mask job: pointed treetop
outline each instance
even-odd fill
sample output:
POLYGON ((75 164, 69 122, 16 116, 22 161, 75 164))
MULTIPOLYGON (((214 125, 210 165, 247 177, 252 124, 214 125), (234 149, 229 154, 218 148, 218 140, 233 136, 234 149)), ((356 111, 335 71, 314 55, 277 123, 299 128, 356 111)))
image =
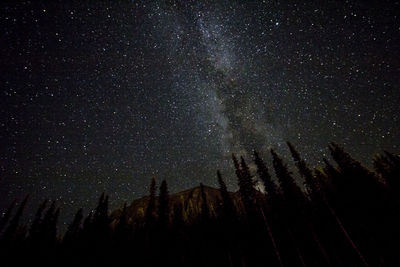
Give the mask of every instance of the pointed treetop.
POLYGON ((259 177, 263 183, 265 191, 268 195, 268 197, 272 198, 276 200, 277 194, 277 189, 275 184, 272 180, 272 178, 269 172, 268 168, 257 152, 258 151, 254 151, 254 163, 256 164, 257 168, 257 172, 259 176, 259 177))
POLYGON ((8 221, 11 216, 11 214, 15 206, 16 202, 15 198, 8 207, 4 214, 0 220, 0 234, 2 230, 6 225, 8 221))
POLYGON ((240 167, 239 163, 234 153, 232 153, 232 159, 234 163, 234 165, 237 171, 238 170, 240 169, 240 167))

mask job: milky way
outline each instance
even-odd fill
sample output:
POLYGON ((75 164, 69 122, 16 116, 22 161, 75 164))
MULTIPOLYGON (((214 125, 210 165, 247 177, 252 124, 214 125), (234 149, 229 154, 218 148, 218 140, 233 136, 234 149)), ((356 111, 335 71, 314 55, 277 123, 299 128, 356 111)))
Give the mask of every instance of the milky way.
POLYGON ((31 194, 30 213, 43 198, 56 199, 63 210, 62 221, 67 222, 78 207, 84 207, 86 212, 93 208, 100 193, 106 191, 110 196, 112 207, 117 207, 147 193, 150 178, 167 179, 171 193, 204 183, 216 187, 216 169, 221 170, 231 190, 237 189, 230 157, 233 152, 250 159, 252 151, 256 148, 268 162, 268 149, 274 148, 289 161, 285 141, 291 141, 312 166, 319 166, 323 157, 329 157, 326 147, 331 140, 338 143, 369 167, 374 153, 387 150, 399 153, 400 75, 400 26, 395 10, 399 8, 399 2, 387 1, 373 3, 337 1, 296 3, 291 1, 69 1, 2 3, 0 16, 1 26, 0 169, 0 205, 2 209, 15 198, 20 199, 26 194, 31 194))

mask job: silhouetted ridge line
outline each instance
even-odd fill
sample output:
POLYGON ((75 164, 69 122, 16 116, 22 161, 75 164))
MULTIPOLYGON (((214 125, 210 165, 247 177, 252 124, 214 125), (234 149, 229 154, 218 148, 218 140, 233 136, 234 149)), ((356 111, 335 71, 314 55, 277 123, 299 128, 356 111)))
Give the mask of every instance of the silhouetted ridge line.
POLYGON ((46 200, 40 204, 30 225, 24 225, 21 220, 28 197, 19 202, 13 201, 0 217, 0 263, 5 266, 25 266, 29 264, 44 266, 88 266, 97 265, 120 266, 132 265, 143 266, 347 266, 396 266, 400 261, 399 250, 400 226, 400 157, 387 151, 374 157, 374 171, 369 170, 334 142, 328 146, 335 165, 325 158, 322 168, 311 169, 292 143, 287 142, 288 147, 298 174, 305 182, 305 191, 301 190, 293 174, 289 170, 285 160, 272 148, 269 152, 273 160, 269 163, 262 159, 269 151, 255 151, 253 160, 231 154, 239 191, 229 193, 222 174, 217 170, 216 177, 220 188, 214 188, 204 185, 173 194, 169 194, 167 181, 163 179, 159 186, 155 178, 150 181, 149 196, 134 200, 130 205, 125 203, 121 209, 110 212, 108 194, 102 193, 94 211, 85 216, 83 209, 78 210, 63 237, 57 234, 57 222, 60 211, 55 202, 46 200), (255 188, 258 179, 263 187, 262 192, 255 188))

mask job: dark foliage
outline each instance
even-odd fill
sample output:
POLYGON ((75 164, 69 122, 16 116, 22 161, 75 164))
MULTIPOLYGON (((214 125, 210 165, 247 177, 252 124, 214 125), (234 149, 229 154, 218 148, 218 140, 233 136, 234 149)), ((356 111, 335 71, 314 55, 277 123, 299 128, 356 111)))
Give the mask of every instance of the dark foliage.
POLYGON ((151 181, 149 193, 149 198, 146 210, 145 219, 145 221, 146 225, 150 227, 154 225, 155 221, 156 195, 156 182, 154 176, 151 181))
POLYGON ((14 215, 15 201, 11 203, 0 219, 0 260, 3 266, 192 266, 399 266, 400 220, 399 212, 400 196, 400 157, 387 151, 374 157, 375 172, 370 171, 336 144, 332 143, 329 148, 336 167, 325 158, 323 168, 311 169, 292 144, 288 142, 288 146, 298 172, 292 173, 279 155, 271 149, 274 178, 260 155, 254 151, 254 161, 258 176, 264 186, 263 192, 256 190, 254 177, 244 158, 232 156, 239 187, 238 193, 229 193, 219 170, 217 174, 219 190, 213 189, 201 184, 198 193, 191 193, 191 200, 180 199, 176 202, 169 194, 166 180, 162 181, 158 198, 156 198, 156 185, 154 177, 150 185, 150 195, 146 200, 142 217, 132 215, 132 207, 125 203, 119 211, 109 212, 108 197, 104 192, 100 197, 97 207, 85 217, 82 209, 78 210, 62 238, 57 232, 57 221, 60 211, 54 201, 49 206, 47 200, 41 203, 29 227, 21 224, 21 217, 28 198, 21 201, 14 215), (299 181, 304 181, 304 191, 299 185, 299 181), (214 199, 215 191, 219 196, 214 199))
POLYGON ((227 187, 224 181, 220 172, 221 171, 217 171, 218 182, 220 187, 219 188, 220 193, 222 200, 219 207, 219 211, 220 219, 225 220, 234 220, 236 217, 236 210, 231 196, 228 191, 227 187))
POLYGON ((169 194, 166 181, 164 180, 163 180, 160 187, 160 192, 158 200, 158 221, 159 227, 164 228, 168 227, 169 221, 169 194))

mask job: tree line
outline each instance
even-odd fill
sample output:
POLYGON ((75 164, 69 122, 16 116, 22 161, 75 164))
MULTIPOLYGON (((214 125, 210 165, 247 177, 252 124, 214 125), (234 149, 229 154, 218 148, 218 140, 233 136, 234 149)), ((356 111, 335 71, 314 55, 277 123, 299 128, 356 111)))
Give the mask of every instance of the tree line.
POLYGON ((374 171, 369 170, 335 143, 328 145, 334 163, 324 158, 324 167, 311 169, 292 144, 287 142, 298 174, 304 182, 305 191, 300 188, 293 174, 280 156, 271 148, 272 163, 269 167, 255 150, 251 160, 257 168, 253 174, 247 159, 231 154, 239 188, 237 195, 229 192, 220 171, 216 171, 219 187, 219 200, 215 208, 210 207, 204 185, 200 184, 201 210, 189 218, 184 215, 184 202, 171 203, 166 180, 162 180, 158 195, 155 178, 151 180, 148 200, 142 220, 132 221, 126 203, 117 215, 109 213, 108 196, 103 193, 95 210, 86 217, 80 208, 62 237, 57 235, 57 223, 60 210, 54 202, 45 201, 40 204, 30 226, 22 224, 21 219, 27 198, 21 202, 15 212, 16 205, 15 201, 5 210, 0 220, 0 265, 5 266, 20 266, 31 264, 42 266, 192 266, 379 266, 400 266, 399 246, 400 234, 400 157, 387 151, 374 157, 374 171), (262 190, 256 189, 256 179, 262 183, 262 190), (277 183, 273 178, 274 171, 277 183))

